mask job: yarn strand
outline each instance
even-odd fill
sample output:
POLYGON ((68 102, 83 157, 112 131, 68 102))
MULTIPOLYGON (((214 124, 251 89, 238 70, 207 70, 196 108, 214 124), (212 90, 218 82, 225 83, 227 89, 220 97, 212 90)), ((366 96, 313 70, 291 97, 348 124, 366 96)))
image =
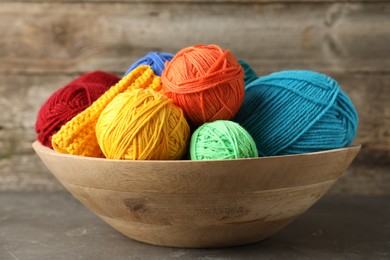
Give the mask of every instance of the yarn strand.
POLYGON ((103 154, 97 142, 95 131, 95 126, 100 115, 103 110, 119 93, 140 88, 150 88, 157 91, 161 91, 160 77, 156 76, 149 66, 144 65, 138 67, 112 87, 89 107, 64 125, 57 134, 53 136, 52 141, 53 148, 57 151, 70 154, 94 157, 103 157, 103 154))
POLYGON ((96 125, 96 134, 98 142, 106 158, 115 159, 147 160, 151 160, 166 159, 164 160, 178 159, 182 156, 186 148, 187 141, 189 137, 189 127, 180 108, 174 106, 172 101, 162 94, 149 89, 139 89, 128 92, 125 92, 118 95, 113 100, 103 111, 100 116, 96 125))
POLYGON ((113 85, 120 80, 117 76, 101 71, 96 71, 94 72, 84 74, 72 81, 62 88, 53 93, 40 109, 37 119, 35 129, 38 135, 38 140, 45 146, 52 148, 52 136, 58 132, 63 125, 64 125, 76 115, 84 110, 89 106, 113 85))
POLYGON ((179 51, 171 61, 166 63, 166 67, 161 76, 162 84, 165 95, 174 100, 174 104, 182 108, 187 118, 194 126, 198 126, 206 122, 222 119, 227 120, 232 118, 236 114, 244 99, 244 73, 243 69, 229 50, 223 50, 219 47, 215 45, 196 45, 179 51))
POLYGON ((358 120, 356 111, 352 103, 336 81, 325 75, 310 71, 281 71, 259 78, 249 84, 246 88, 246 97, 239 112, 234 120, 240 123, 253 137, 259 150, 259 155, 264 156, 304 153, 342 147, 351 143, 355 137, 358 120))
POLYGON ((199 127, 193 134, 191 138, 190 154, 192 160, 207 160, 226 159, 249 158, 258 156, 256 145, 253 139, 246 130, 236 123, 228 120, 217 120, 217 121, 206 123, 199 127))

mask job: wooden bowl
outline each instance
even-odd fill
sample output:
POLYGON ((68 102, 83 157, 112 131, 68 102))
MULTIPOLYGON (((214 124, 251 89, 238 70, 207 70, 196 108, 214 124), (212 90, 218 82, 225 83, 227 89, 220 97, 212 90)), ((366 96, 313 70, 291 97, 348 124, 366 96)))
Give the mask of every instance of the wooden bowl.
POLYGON ((360 150, 360 146, 325 151, 307 154, 232 160, 206 161, 143 161, 115 160, 68 155, 55 152, 37 142, 33 142, 33 148, 48 168, 56 177, 80 202, 114 228, 130 238, 148 243, 166 246, 200 248, 221 247, 245 244, 263 240, 281 229, 312 206, 337 180, 350 164, 360 150))

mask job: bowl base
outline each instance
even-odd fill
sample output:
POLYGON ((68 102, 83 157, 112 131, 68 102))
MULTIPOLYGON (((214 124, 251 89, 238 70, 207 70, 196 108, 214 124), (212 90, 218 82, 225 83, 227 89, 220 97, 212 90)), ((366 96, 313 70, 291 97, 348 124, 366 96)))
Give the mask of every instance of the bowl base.
POLYGON ((185 248, 216 248, 238 246, 258 242, 267 238, 283 228, 296 218, 297 216, 285 219, 266 221, 263 219, 256 220, 245 223, 240 222, 238 223, 227 224, 222 226, 198 226, 158 225, 139 223, 130 224, 126 221, 99 216, 115 229, 124 235, 132 239, 149 244, 172 247, 185 248))

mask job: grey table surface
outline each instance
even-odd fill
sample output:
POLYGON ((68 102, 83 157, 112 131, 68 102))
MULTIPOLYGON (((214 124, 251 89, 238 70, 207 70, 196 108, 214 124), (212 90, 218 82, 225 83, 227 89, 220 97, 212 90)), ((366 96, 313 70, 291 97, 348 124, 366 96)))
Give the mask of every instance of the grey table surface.
POLYGON ((324 197, 305 213, 287 227, 270 238, 258 243, 238 247, 211 249, 185 249, 154 246, 135 241, 120 234, 94 215, 69 194, 65 192, 46 193, 42 192, 0 192, 0 260, 31 259, 167 259, 202 259, 206 260, 219 259, 390 259, 390 197, 352 197, 338 196, 324 197))

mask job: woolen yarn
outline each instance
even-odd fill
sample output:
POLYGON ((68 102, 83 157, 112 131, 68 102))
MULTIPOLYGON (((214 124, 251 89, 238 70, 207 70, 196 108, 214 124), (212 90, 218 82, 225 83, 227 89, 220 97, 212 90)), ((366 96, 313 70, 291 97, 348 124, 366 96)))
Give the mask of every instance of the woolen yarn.
POLYGON ((150 89, 138 89, 131 91, 119 94, 112 101, 102 112, 96 125, 96 134, 98 142, 106 158, 115 159, 148 160, 165 160, 180 159, 186 150, 190 132, 189 126, 181 109, 173 104, 172 100, 162 94, 150 89))
POLYGON ((141 65, 123 78, 109 89, 90 106, 67 122, 52 138, 52 144, 55 151, 68 154, 92 157, 104 157, 97 140, 95 129, 97 121, 101 113, 108 104, 119 94, 126 91, 131 91, 140 88, 149 88, 157 91, 161 91, 161 84, 160 77, 156 76, 150 67, 146 65, 141 65))
POLYGON ((246 86, 250 84, 248 83, 250 83, 258 78, 258 77, 255 72, 249 64, 243 60, 238 60, 239 64, 243 67, 244 71, 245 78, 244 76, 245 87, 246 86))
POLYGON ((87 73, 82 75, 55 92, 49 97, 39 110, 35 127, 36 132, 38 135, 37 139, 45 146, 52 148, 52 136, 60 130, 60 128, 75 116, 87 108, 106 91, 120 79, 115 75, 101 71, 94 71, 96 72, 87 73))
POLYGON ((168 61, 172 60, 174 56, 174 54, 163 52, 149 52, 147 55, 141 58, 132 64, 129 68, 124 75, 125 76, 132 71, 132 70, 141 65, 147 65, 151 67, 154 72, 157 76, 161 76, 162 71, 165 69, 165 62, 168 61))
POLYGON ((187 118, 193 126, 198 126, 204 123, 222 119, 227 120, 233 118, 241 105, 244 98, 244 71, 236 59, 229 50, 222 50, 219 46, 213 45, 196 45, 179 51, 167 65, 161 76, 162 84, 165 95, 174 100, 175 104, 182 108, 187 118))
POLYGON ((255 141, 260 155, 265 156, 306 153, 343 147, 352 143, 356 135, 358 120, 358 115, 350 99, 335 80, 326 75, 310 71, 295 70, 297 71, 284 71, 273 73, 255 80, 246 87, 246 97, 239 112, 234 120, 239 123, 251 134, 255 141))
POLYGON ((250 158, 258 156, 256 145, 253 139, 247 131, 237 123, 227 120, 219 120, 207 123, 206 123, 201 126, 192 134, 190 148, 190 155, 192 160, 212 160, 227 159, 250 158))

